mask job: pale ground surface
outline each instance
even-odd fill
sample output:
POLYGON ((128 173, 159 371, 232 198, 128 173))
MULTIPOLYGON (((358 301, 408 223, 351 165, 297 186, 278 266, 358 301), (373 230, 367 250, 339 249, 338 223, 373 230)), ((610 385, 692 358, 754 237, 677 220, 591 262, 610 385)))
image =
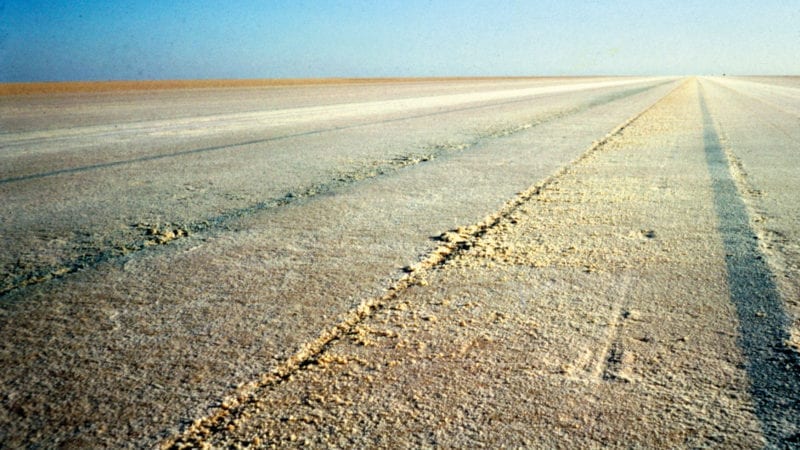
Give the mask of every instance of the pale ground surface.
MULTIPOLYGON (((390 102, 385 116, 349 116, 273 129, 256 121, 237 129, 258 107, 219 111, 219 129, 234 123, 230 133, 193 138, 192 120, 183 123, 172 140, 148 133, 113 134, 96 118, 44 133, 21 117, 3 138, 13 143, 2 155, 3 223, 11 286, 2 299, 0 440, 7 446, 140 446, 161 443, 362 446, 726 446, 798 445, 797 362, 782 309, 797 312, 797 271, 796 176, 772 174, 795 167, 798 99, 786 84, 772 89, 749 81, 707 80, 682 84, 651 79, 564 93, 557 81, 514 82, 458 84, 452 92, 434 83, 417 93, 397 89, 417 107, 395 110, 385 92, 342 90, 350 103, 390 102), (758 101, 787 138, 753 126, 746 116, 758 101), (653 108, 572 164, 596 140, 655 103, 653 108), (204 179, 214 176, 214 187, 189 195, 171 192, 204 179), (746 140, 756 131, 772 150, 766 155, 746 140), (63 279, 24 273, 66 267, 63 279), (475 105, 452 97, 484 88, 475 105), (495 210, 488 222, 430 239, 458 225, 476 224, 495 210), (61 233, 61 241, 37 245, 37 240, 61 233), (79 252, 101 254, 99 258, 75 261, 79 252), (405 277, 398 268, 423 260, 405 277), (113 245, 129 246, 128 251, 102 253, 113 245), (502 204, 539 181, 541 186, 502 204), (725 85, 754 97, 730 94, 725 85), (763 236, 759 248, 748 232, 763 236), (93 235, 84 241, 68 233, 93 235)), ((311 99, 288 89, 281 110, 310 107, 311 99)), ((166 115, 147 119, 153 133, 162 132, 166 115)))
MULTIPOLYGON (((196 424, 182 439, 219 446, 256 444, 403 447, 557 446, 570 447, 724 447, 729 448, 792 447, 800 444, 797 356, 782 342, 768 343, 771 358, 782 358, 778 368, 789 373, 785 385, 766 383, 751 372, 773 370, 740 336, 761 332, 753 322, 773 320, 782 310, 738 311, 730 289, 741 270, 725 263, 733 247, 723 241, 747 229, 728 230, 732 223, 718 185, 733 181, 729 171, 712 168, 724 149, 710 145, 708 134, 716 131, 704 121, 703 96, 713 83, 688 82, 610 140, 483 229, 466 229, 445 237, 462 250, 442 263, 414 272, 409 287, 398 295, 379 300, 365 314, 287 375, 263 379, 261 386, 246 386, 218 414, 196 424)), ((770 275, 755 273, 747 281, 768 292, 770 275)), ((785 213, 785 206, 774 205, 775 214, 785 213)))
MULTIPOLYGON (((0 256, 4 276, 0 281, 0 293, 145 247, 150 244, 224 225, 232 218, 248 216, 287 201, 330 190, 403 167, 461 151, 503 135, 567 117, 572 120, 623 98, 644 102, 660 90, 646 90, 664 80, 602 79, 558 83, 552 80, 471 83, 433 83, 255 90, 249 89, 123 94, 86 94, 0 98, 0 115, 8 132, 0 134, 0 184, 3 252, 0 256)), ((605 125, 583 130, 592 139, 606 131, 605 125)), ((618 120, 629 112, 624 109, 599 119, 618 120)))

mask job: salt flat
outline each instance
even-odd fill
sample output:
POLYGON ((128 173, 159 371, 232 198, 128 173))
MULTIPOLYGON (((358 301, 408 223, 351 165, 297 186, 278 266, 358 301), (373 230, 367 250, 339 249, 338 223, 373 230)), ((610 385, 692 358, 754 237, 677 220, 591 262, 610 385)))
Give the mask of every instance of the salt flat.
POLYGON ((313 444, 330 446, 523 445, 570 443, 577 445, 781 445, 797 439, 797 381, 781 375, 796 364, 797 279, 795 165, 798 127, 796 85, 767 79, 593 79, 463 80, 3 96, 0 171, 3 252, 2 343, 2 440, 10 445, 138 446, 193 444, 313 444))

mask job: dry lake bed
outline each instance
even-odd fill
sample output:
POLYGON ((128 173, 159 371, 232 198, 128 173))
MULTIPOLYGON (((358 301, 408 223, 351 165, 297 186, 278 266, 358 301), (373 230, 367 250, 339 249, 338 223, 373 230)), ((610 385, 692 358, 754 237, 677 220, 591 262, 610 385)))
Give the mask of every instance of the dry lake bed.
POLYGON ((800 438, 800 78, 561 78, 431 79, 186 82, 0 86, 0 447, 374 447, 678 447, 797 448, 800 438))

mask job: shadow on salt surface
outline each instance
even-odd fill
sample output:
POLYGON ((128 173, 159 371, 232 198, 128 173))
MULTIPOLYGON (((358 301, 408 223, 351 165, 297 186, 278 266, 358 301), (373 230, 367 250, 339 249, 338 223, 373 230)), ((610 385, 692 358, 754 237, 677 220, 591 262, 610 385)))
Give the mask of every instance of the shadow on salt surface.
POLYGON ((703 113, 705 154, 714 194, 714 202, 726 256, 726 265, 731 300, 737 311, 740 333, 738 342, 746 359, 746 368, 751 384, 750 389, 755 405, 755 412, 761 423, 769 447, 788 448, 800 444, 800 380, 796 377, 800 370, 800 358, 785 345, 789 338, 789 327, 791 322, 785 311, 771 272, 758 246, 756 233, 750 228, 747 208, 739 194, 729 168, 729 162, 722 147, 704 98, 701 93, 700 104, 703 113))

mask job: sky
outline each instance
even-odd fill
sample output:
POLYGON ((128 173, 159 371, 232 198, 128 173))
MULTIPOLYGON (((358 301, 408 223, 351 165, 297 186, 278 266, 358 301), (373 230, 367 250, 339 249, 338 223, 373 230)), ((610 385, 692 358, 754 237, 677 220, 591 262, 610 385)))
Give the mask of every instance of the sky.
POLYGON ((0 82, 95 80, 348 77, 612 75, 800 74, 800 0, 659 1, 633 0, 531 0, 525 1, 429 0, 375 1, 192 0, 154 1, 132 0, 0 0, 0 82))

